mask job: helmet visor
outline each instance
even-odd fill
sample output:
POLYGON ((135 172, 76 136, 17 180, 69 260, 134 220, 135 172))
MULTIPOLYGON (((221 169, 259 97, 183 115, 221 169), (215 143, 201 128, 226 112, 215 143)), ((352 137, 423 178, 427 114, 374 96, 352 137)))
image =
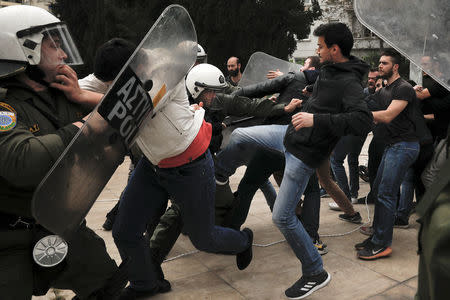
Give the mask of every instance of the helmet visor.
POLYGON ((40 64, 51 65, 67 64, 68 65, 78 65, 83 64, 81 57, 65 24, 61 23, 60 23, 44 27, 41 33, 43 36, 41 46, 41 57, 40 64))

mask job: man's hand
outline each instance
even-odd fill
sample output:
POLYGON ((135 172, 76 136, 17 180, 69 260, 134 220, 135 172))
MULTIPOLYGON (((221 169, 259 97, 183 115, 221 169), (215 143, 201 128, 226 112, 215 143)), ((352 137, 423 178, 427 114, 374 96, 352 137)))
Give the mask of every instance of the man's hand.
POLYGON ((50 87, 56 88, 62 91, 67 97, 71 101, 78 103, 78 98, 82 91, 78 84, 78 78, 76 72, 72 68, 67 65, 59 65, 57 68, 57 73, 56 78, 57 82, 50 83, 50 87))
POLYGON ((204 102, 199 102, 199 104, 192 104, 191 106, 195 112, 195 110, 199 110, 202 109, 204 104, 202 103, 204 102))
POLYGON ((278 68, 276 71, 270 70, 266 76, 269 79, 273 79, 284 74, 285 73, 281 72, 278 68))
POLYGON ((277 102, 277 97, 274 95, 273 95, 268 99, 271 100, 273 102, 277 102))
POLYGON ((76 73, 70 66, 66 65, 59 65, 57 68, 58 75, 56 77, 57 82, 50 83, 51 87, 61 90, 66 96, 70 101, 92 108, 96 106, 99 103, 103 96, 103 94, 83 90, 79 87, 78 82, 78 78, 76 73))
POLYGON ((297 131, 302 128, 307 127, 313 127, 314 123, 314 115, 310 113, 302 112, 301 112, 292 116, 292 123, 296 131, 297 131))
POLYGON ((434 114, 425 114, 424 116, 425 120, 434 120, 435 118, 434 114))
POLYGON ((289 104, 284 107, 285 112, 289 113, 293 112, 296 108, 300 108, 302 105, 303 100, 297 99, 298 98, 293 98, 289 104))
POLYGON ((419 91, 419 92, 423 90, 423 87, 419 85, 415 85, 414 88, 415 91, 419 91))

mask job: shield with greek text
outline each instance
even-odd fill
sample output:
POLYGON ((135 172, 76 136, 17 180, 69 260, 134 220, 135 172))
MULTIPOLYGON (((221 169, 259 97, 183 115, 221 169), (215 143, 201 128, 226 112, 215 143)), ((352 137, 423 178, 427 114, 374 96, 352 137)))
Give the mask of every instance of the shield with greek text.
POLYGON ((32 212, 37 221, 49 230, 63 237, 70 236, 78 227, 117 168, 123 161, 130 146, 134 144, 140 129, 146 118, 163 106, 166 101, 170 101, 170 96, 173 90, 183 79, 195 61, 197 49, 197 38, 193 23, 187 11, 179 5, 171 5, 163 11, 161 15, 151 28, 112 84, 101 101, 41 182, 33 195, 32 212))

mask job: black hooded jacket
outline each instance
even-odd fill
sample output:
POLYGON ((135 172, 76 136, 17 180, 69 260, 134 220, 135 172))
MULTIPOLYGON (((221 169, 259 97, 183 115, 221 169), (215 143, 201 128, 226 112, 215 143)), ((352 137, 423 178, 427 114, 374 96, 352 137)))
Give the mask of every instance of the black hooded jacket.
POLYGON ((372 129, 373 117, 365 102, 362 83, 362 78, 368 72, 369 66, 358 58, 351 56, 348 62, 324 65, 320 70, 319 76, 314 85, 312 95, 304 105, 302 111, 314 114, 314 126, 296 131, 290 122, 284 140, 284 144, 287 150, 310 167, 316 168, 330 155, 340 137, 349 134, 360 136, 367 134, 372 129))

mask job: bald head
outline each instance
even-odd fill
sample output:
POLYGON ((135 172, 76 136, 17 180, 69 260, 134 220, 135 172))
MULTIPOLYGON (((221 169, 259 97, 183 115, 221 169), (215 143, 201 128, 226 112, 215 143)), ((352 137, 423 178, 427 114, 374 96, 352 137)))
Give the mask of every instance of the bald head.
POLYGON ((232 76, 237 76, 240 72, 241 66, 239 58, 232 56, 234 57, 230 57, 227 62, 227 67, 228 73, 232 76))

